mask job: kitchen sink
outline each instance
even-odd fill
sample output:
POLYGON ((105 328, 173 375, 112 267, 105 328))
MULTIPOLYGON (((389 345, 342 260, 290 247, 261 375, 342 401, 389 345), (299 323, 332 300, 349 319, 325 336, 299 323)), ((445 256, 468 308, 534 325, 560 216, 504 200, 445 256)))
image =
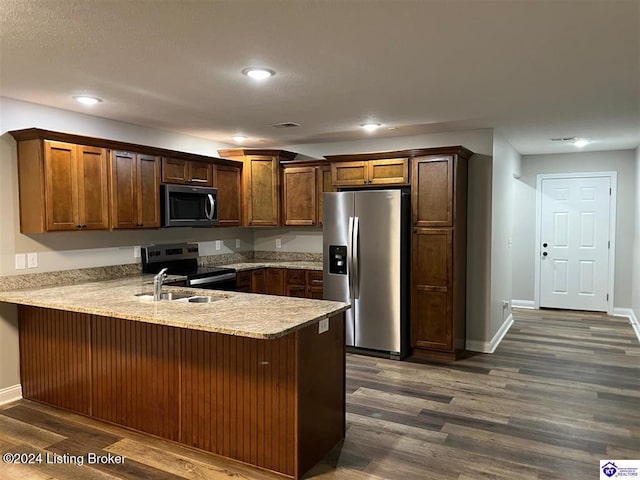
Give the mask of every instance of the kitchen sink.
MULTIPOLYGON (((228 297, 222 297, 203 295, 199 295, 192 292, 162 292, 161 297, 161 301, 170 301, 184 303, 209 303, 227 298, 228 297)), ((142 301, 153 302, 153 292, 145 292, 134 295, 142 301)))

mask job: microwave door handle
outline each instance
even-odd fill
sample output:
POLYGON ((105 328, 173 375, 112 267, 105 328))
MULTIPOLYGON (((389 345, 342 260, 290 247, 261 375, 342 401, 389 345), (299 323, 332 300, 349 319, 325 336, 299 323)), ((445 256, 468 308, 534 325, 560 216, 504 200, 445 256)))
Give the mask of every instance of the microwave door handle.
POLYGON ((209 220, 213 220, 215 209, 215 201, 212 195, 211 194, 207 194, 208 200, 208 204, 209 205, 205 204, 205 212, 206 216, 209 220), (210 209, 206 207, 210 206, 210 209))

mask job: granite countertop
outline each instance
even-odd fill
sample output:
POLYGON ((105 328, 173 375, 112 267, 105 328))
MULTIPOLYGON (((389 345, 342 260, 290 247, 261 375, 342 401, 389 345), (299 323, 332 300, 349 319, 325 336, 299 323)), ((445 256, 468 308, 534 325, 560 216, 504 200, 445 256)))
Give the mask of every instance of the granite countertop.
POLYGON ((222 266, 235 269, 237 271, 250 270, 260 268, 276 268, 299 269, 322 271, 323 270, 323 266, 322 262, 304 261, 293 261, 271 260, 253 260, 249 262, 246 262, 221 265, 222 266))
POLYGON ((216 301, 209 303, 186 303, 174 301, 141 301, 137 294, 149 293, 153 290, 146 277, 138 276, 116 280, 98 281, 67 285, 0 291, 0 301, 4 302, 99 315, 157 324, 253 338, 265 339, 282 337, 330 316, 343 312, 349 308, 348 303, 288 297, 165 286, 163 292, 180 292, 215 297, 216 301))

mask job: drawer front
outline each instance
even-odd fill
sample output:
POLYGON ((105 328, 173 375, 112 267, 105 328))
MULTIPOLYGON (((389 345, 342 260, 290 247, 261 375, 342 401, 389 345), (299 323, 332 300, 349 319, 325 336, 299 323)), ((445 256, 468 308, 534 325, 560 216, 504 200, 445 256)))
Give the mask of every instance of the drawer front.
POLYGON ((305 277, 305 270, 287 270, 287 284, 305 285, 306 282, 305 277))
POLYGON ((308 271, 307 272, 307 285, 311 287, 314 287, 323 286, 323 272, 321 271, 314 271, 310 270, 308 271))

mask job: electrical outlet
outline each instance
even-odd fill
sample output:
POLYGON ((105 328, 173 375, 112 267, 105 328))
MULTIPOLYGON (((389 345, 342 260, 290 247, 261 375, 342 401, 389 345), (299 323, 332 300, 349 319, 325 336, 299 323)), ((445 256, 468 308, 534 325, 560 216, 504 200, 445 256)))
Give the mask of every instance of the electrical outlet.
POLYGON ((15 269, 18 270, 24 270, 26 267, 26 255, 24 254, 16 254, 15 257, 15 269))
POLYGON ((221 242, 220 240, 216 240, 215 245, 215 250, 220 250, 221 248, 221 242))
POLYGON ((235 242, 235 246, 236 248, 240 248, 241 247, 241 243, 240 239, 236 239, 235 242))
POLYGON ((276 248, 281 248, 282 246, 281 240, 282 239, 278 238, 275 240, 275 244, 276 248))
POLYGON ((27 264, 28 268, 37 268, 38 266, 38 260, 37 253, 28 253, 27 256, 27 264))
POLYGON ((139 246, 135 246, 133 247, 134 253, 134 258, 136 258, 136 259, 141 257, 141 247, 139 246))

